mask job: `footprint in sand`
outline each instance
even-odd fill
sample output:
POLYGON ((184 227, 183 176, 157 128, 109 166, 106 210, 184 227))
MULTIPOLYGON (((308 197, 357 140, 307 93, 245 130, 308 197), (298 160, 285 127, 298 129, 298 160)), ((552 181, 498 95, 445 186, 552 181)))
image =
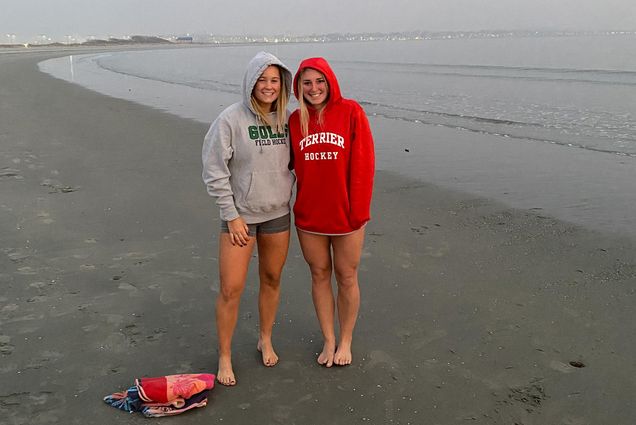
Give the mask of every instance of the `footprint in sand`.
POLYGON ((44 224, 50 224, 54 223, 55 220, 51 219, 49 213, 45 211, 42 211, 37 214, 37 217, 41 219, 40 221, 44 224))
POLYGON ((1 169, 0 170, 0 180, 8 179, 18 180, 22 180, 24 177, 20 174, 19 170, 11 168, 5 167, 1 169))
POLYGON ((21 250, 17 249, 9 248, 4 250, 3 251, 8 254, 7 255, 11 261, 15 263, 19 263, 30 256, 30 255, 21 250))
MULTIPOLYGON (((131 346, 136 346, 140 341, 145 330, 145 329, 139 327, 134 323, 130 323, 121 328, 120 327, 120 332, 124 337, 125 341, 131 346)), ((155 330, 156 339, 158 339, 162 336, 162 332, 155 330)), ((145 337, 147 340, 152 341, 154 336, 149 335, 145 337)))
POLYGON ((47 187, 53 190, 48 193, 70 193, 79 190, 79 187, 76 187, 65 185, 58 181, 53 179, 45 179, 41 184, 41 186, 47 187))
POLYGON ((20 307, 16 304, 6 304, 0 311, 1 312, 10 312, 17 311, 19 308, 20 307))
POLYGON ((146 336, 146 340, 150 342, 158 342, 167 332, 167 330, 163 328, 156 328, 158 329, 154 329, 153 333, 149 335, 146 336))
POLYGON ((33 275, 37 274, 37 270, 31 267, 27 266, 23 267, 21 267, 17 269, 17 273, 23 275, 33 275))
POLYGON ((510 388, 508 395, 508 400, 512 400, 522 405, 527 412, 531 413, 542 405, 543 401, 547 399, 543 385, 537 379, 528 385, 522 387, 510 388))
POLYGON ((426 232, 429 228, 428 226, 423 225, 421 226, 415 227, 411 227, 411 231, 416 234, 421 235, 425 234, 426 232))
POLYGON ((30 297, 26 299, 26 302, 29 303, 34 303, 46 301, 48 300, 48 297, 43 295, 35 295, 37 296, 30 297))
POLYGON ((131 284, 125 282, 121 282, 118 287, 119 289, 123 290, 130 291, 134 292, 138 290, 138 288, 131 284))
POLYGON ((0 335, 0 354, 5 355, 11 355, 15 348, 14 346, 10 344, 11 338, 10 336, 6 335, 0 335))
POLYGON ((87 325, 82 327, 81 329, 85 332, 92 332, 96 330, 99 326, 95 324, 90 324, 92 325, 87 325))

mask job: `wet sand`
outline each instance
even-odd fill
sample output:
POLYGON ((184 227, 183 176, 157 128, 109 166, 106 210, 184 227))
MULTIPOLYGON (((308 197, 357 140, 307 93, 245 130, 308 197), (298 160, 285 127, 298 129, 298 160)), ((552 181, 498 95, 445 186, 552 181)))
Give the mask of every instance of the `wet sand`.
MULTIPOLYGON (((636 241, 602 234, 529 211, 512 210, 495 202, 379 171, 361 271, 362 303, 354 344, 354 364, 350 367, 325 369, 314 362, 321 345, 310 297, 308 273, 294 236, 284 276, 281 304, 274 339, 281 362, 274 368, 262 367, 257 350, 256 269, 251 269, 235 337, 234 356, 238 387, 215 387, 207 407, 174 418, 156 419, 154 423, 371 424, 633 424, 636 413, 632 398, 636 390, 635 327, 636 241)), ((122 100, 106 97, 40 73, 35 64, 55 53, 0 54, 0 318, 0 424, 87 424, 148 423, 143 417, 117 411, 101 402, 103 395, 129 387, 135 377, 192 372, 216 372, 213 302, 218 290, 217 247, 218 214, 200 179, 200 148, 207 126, 122 100)))

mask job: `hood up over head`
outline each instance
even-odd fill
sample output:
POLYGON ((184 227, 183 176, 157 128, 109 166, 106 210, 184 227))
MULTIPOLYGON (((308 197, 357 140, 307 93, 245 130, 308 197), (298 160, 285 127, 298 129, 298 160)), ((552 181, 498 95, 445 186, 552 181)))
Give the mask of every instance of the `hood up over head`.
POLYGON ((253 113, 257 113, 253 109, 250 100, 253 89, 258 79, 265 70, 271 65, 276 65, 280 67, 281 71, 281 79, 283 79, 287 82, 287 86, 290 87, 292 79, 291 71, 275 56, 267 52, 261 51, 254 56, 249 63, 245 72, 242 85, 243 102, 253 113))
POLYGON ((303 70, 310 68, 317 70, 325 76, 329 87, 329 95, 327 104, 340 100, 342 98, 337 78, 327 61, 321 57, 314 58, 310 58, 303 60, 299 66, 299 68, 294 77, 293 86, 294 94, 297 99, 303 94, 298 92, 298 81, 303 70))

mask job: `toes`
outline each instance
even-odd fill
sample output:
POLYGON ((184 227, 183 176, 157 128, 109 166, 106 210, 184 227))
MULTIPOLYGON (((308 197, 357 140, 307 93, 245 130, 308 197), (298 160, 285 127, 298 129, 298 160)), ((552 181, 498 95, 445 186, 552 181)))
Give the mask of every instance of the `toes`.
POLYGON ((329 368, 330 366, 331 368, 334 362, 334 358, 333 355, 322 355, 320 356, 319 356, 317 361, 319 364, 329 368))
POLYGON ((225 386, 232 386, 236 384, 236 380, 231 366, 224 365, 220 367, 216 377, 217 382, 225 386))
POLYGON ((225 386, 233 386, 236 384, 236 380, 233 378, 226 378, 224 379, 217 379, 217 381, 221 384, 225 386))
POLYGON ((270 342, 270 343, 265 344, 259 339, 257 345, 257 349, 261 354, 263 366, 270 367, 277 365, 279 359, 270 342))
POLYGON ((337 351, 334 357, 334 363, 339 366, 343 366, 350 365, 352 362, 352 357, 350 353, 339 353, 337 351))

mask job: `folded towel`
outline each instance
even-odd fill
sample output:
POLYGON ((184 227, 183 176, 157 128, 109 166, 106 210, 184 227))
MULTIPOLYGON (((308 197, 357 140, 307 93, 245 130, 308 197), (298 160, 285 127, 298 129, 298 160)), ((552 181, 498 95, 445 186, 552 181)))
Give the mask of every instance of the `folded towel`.
POLYGON ((103 398, 106 403, 116 408, 129 412, 140 412, 148 417, 172 416, 199 407, 207 406, 207 397, 209 390, 213 388, 216 376, 212 374, 181 374, 160 377, 135 379, 135 384, 126 391, 117 392, 103 398))
POLYGON ((153 403, 168 404, 177 407, 182 407, 187 399, 194 395, 204 390, 213 388, 215 379, 215 376, 211 374, 181 374, 158 377, 136 379, 135 384, 139 391, 139 396, 144 403, 153 403))

